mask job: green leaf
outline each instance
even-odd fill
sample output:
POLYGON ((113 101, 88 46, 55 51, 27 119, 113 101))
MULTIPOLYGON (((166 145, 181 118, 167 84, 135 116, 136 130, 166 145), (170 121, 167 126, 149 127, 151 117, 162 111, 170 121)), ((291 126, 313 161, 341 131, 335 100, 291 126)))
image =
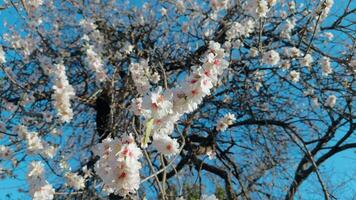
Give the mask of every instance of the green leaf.
POLYGON ((154 120, 153 118, 152 118, 148 120, 145 125, 146 128, 144 137, 142 138, 141 145, 143 148, 147 147, 148 141, 149 143, 149 138, 151 134, 153 124, 154 120))

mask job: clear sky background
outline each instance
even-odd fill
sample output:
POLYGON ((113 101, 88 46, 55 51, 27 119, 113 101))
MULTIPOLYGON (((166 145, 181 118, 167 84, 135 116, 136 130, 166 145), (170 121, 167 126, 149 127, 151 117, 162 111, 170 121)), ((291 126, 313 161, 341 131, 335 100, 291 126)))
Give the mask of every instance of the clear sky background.
MULTIPOLYGON (((333 184, 340 183, 344 183, 344 185, 340 185, 340 189, 336 191, 330 191, 342 200, 350 200, 356 197, 356 150, 349 150, 338 154, 324 163, 321 167, 321 172, 327 183, 329 182, 333 184)), ((15 172, 18 175, 18 179, 6 179, 0 180, 0 200, 13 199, 19 199, 23 200, 30 199, 30 197, 17 191, 23 189, 27 189, 26 179, 27 171, 26 163, 18 168, 15 172)), ((320 186, 314 174, 312 176, 307 179, 299 189, 299 191, 305 191, 302 199, 315 200, 323 199, 323 197, 316 194, 320 194, 320 186)), ((16 24, 17 18, 18 17, 14 9, 8 9, 5 11, 0 11, 0 21, 2 22, 7 21, 8 24, 16 24)), ((346 0, 334 0, 335 2, 331 12, 334 13, 342 11, 345 6, 346 0)), ((5 30, 3 23, 0 26, 0 36, 5 30)), ((135 0, 133 4, 141 5, 141 1, 135 0)), ((208 191, 212 191, 208 183, 206 186, 208 191)), ((355 8, 355 0, 350 7, 355 8)), ((3 5, 3 0, 0 0, 0 5, 3 5)), ((1 37, 0 39, 0 44, 2 44, 1 37)), ((3 75, 0 71, 0 77, 3 75)), ((328 24, 328 21, 324 22, 328 24)), ((51 179, 49 179, 50 183, 51 179)))

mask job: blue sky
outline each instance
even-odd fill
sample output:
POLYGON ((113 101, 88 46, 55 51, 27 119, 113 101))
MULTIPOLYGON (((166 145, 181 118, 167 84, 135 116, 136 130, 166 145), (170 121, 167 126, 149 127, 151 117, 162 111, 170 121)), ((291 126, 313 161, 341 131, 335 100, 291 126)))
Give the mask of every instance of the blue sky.
MULTIPOLYGON (((338 183, 342 180, 345 180, 345 177, 356 177, 356 163, 355 150, 348 150, 337 155, 325 162, 321 167, 322 174, 332 183, 338 183)), ((25 195, 17 191, 20 189, 26 189, 27 187, 25 180, 24 180, 27 174, 27 167, 25 163, 19 166, 15 173, 20 177, 17 179, 6 179, 0 180, 0 200, 10 199, 6 195, 11 192, 11 199, 19 199, 23 200, 30 199, 29 196, 25 195)), ((303 184, 299 190, 307 191, 307 193, 302 197, 312 200, 322 199, 322 196, 315 195, 315 191, 320 191, 320 185, 317 181, 316 177, 313 175, 303 184)), ((351 199, 356 193, 356 181, 355 179, 346 183, 346 189, 335 192, 336 195, 342 199, 351 199)), ((15 24, 17 19, 16 18, 16 13, 14 9, 12 9, 5 11, 0 11, 0 22, 5 20, 10 24, 15 24)), ((332 12, 337 12, 339 9, 344 7, 346 0, 335 0, 335 3, 333 7, 332 12)), ((4 33, 4 27, 0 25, 0 34, 4 33)), ((212 193, 212 190, 207 183, 207 191, 212 193)), ((136 1, 137 6, 143 1, 136 1)), ((352 6, 350 7, 355 7, 355 0, 352 6)), ((0 0, 0 6, 4 1, 0 0)), ((50 183, 52 178, 49 178, 50 183)), ((339 133, 336 135, 340 135, 339 133)))

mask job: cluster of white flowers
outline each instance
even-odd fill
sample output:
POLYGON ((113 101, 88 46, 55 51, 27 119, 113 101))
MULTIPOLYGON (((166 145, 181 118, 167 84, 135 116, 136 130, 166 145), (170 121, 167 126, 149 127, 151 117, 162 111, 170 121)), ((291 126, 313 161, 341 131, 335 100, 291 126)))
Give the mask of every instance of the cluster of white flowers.
POLYGON ((153 144, 160 153, 167 155, 172 155, 178 152, 178 148, 179 146, 177 141, 168 136, 173 132, 174 125, 182 115, 189 113, 197 109, 205 96, 210 95, 210 91, 214 85, 217 85, 219 80, 219 76, 223 74, 224 70, 228 67, 228 63, 225 59, 225 52, 218 43, 210 41, 209 48, 201 60, 204 64, 201 66, 194 66, 192 73, 188 75, 185 79, 179 81, 178 86, 174 88, 163 90, 160 86, 154 91, 145 94, 142 99, 133 100, 132 109, 136 115, 142 115, 146 120, 146 124, 152 120, 153 144))
POLYGON ((150 72, 148 62, 149 61, 141 59, 139 63, 131 63, 129 67, 129 70, 131 74, 132 79, 134 82, 136 89, 137 90, 139 94, 145 94, 150 88, 151 87, 150 82, 150 72))
POLYGON ((157 134, 153 136, 153 144, 157 149, 160 153, 164 154, 169 156, 172 155, 179 153, 179 144, 176 139, 173 139, 166 135, 157 134))
POLYGON ((332 0, 324 0, 326 1, 322 1, 322 5, 321 6, 322 12, 320 18, 321 20, 325 19, 328 15, 330 11, 332 6, 333 6, 334 1, 332 0))
POLYGON ((41 152, 44 148, 43 142, 40 137, 39 137, 37 132, 30 132, 25 135, 25 138, 27 142, 27 149, 28 153, 33 154, 37 154, 41 153, 41 152))
POLYGON ((229 30, 226 31, 226 37, 228 41, 231 41, 233 39, 237 38, 242 37, 242 36, 247 37, 254 31, 255 27, 255 22, 249 19, 247 19, 240 23, 238 22, 233 22, 229 30))
POLYGON ((76 173, 68 172, 66 173, 64 174, 66 175, 64 175, 67 181, 67 184, 71 187, 77 190, 83 189, 85 186, 85 181, 84 177, 81 176, 76 173))
POLYGON ((334 35, 330 32, 325 32, 323 35, 330 41, 334 38, 334 35))
POLYGON ((103 68, 103 62, 101 58, 94 50, 94 46, 90 45, 89 44, 86 48, 86 62, 90 69, 96 73, 96 78, 99 82, 103 82, 106 78, 106 73, 104 69, 103 68))
POLYGON ((223 116, 223 117, 219 119, 217 124, 216 126, 216 130, 219 131, 225 131, 228 127, 229 126, 233 124, 233 123, 236 119, 234 114, 228 113, 223 116))
POLYGON ((296 19, 294 18, 290 18, 292 19, 287 19, 285 22, 283 27, 280 33, 281 38, 290 39, 291 37, 292 30, 295 28, 296 24, 296 19))
POLYGON ((1 45, 0 48, 0 64, 7 62, 6 61, 5 53, 1 45))
POLYGON ((94 20, 92 19, 82 19, 79 23, 83 29, 87 32, 91 32, 95 30, 96 30, 97 26, 94 22, 94 20))
POLYGON ((43 4, 43 0, 29 0, 28 3, 31 7, 37 8, 37 7, 42 5, 43 4))
POLYGON ((142 156, 142 152, 137 146, 133 138, 130 134, 129 136, 124 136, 120 139, 113 139, 109 138, 105 139, 102 143, 97 144, 93 150, 94 154, 100 156, 99 160, 95 165, 95 170, 97 175, 103 180, 104 186, 104 190, 109 193, 119 194, 124 196, 130 193, 134 193, 138 190, 140 182, 140 178, 139 171, 141 167, 141 164, 138 159, 142 156))
POLYGON ((267 1, 265 0, 248 0, 250 1, 246 1, 246 3, 244 6, 244 8, 247 14, 255 18, 261 18, 266 17, 268 10, 269 10, 267 1))
POLYGON ((294 70, 292 70, 289 75, 290 75, 290 79, 294 82, 297 83, 295 82, 299 82, 300 76, 300 72, 298 72, 294 70))
POLYGON ((214 11, 215 10, 226 9, 229 4, 229 0, 210 0, 210 5, 214 11))
POLYGON ((41 139, 37 132, 29 132, 25 126, 21 125, 20 125, 16 127, 16 131, 21 139, 24 139, 27 143, 27 150, 29 154, 40 154, 47 158, 53 158, 55 154, 57 149, 52 145, 41 139))
POLYGON ((29 171, 27 176, 27 180, 29 184, 29 189, 31 197, 32 195, 33 200, 53 200, 55 191, 51 184, 49 184, 46 180, 45 181, 43 164, 39 161, 32 161, 29 166, 29 171))
POLYGON ((325 106, 332 108, 335 106, 337 98, 335 95, 330 95, 327 99, 325 103, 325 106))
POLYGON ((277 65, 279 63, 280 59, 279 53, 273 50, 271 50, 269 51, 264 53, 262 58, 262 62, 269 65, 277 65))
POLYGON ((332 73, 332 67, 331 69, 330 59, 328 57, 324 57, 321 59, 322 71, 324 76, 327 76, 332 73))
POLYGON ((184 13, 186 9, 186 7, 183 0, 178 0, 175 2, 176 12, 179 13, 184 13))
POLYGON ((75 92, 73 87, 70 85, 65 72, 65 66, 62 64, 57 64, 55 65, 56 69, 53 74, 54 76, 54 84, 53 88, 55 93, 51 96, 54 100, 54 105, 56 108, 61 121, 64 122, 70 122, 70 121, 73 117, 73 112, 71 108, 71 105, 70 100, 75 96, 75 92))
POLYGON ((306 54, 304 57, 299 60, 300 62, 300 64, 303 68, 304 66, 307 67, 311 67, 312 61, 313 63, 313 58, 310 54, 306 54))
POLYGON ((4 145, 0 145, 0 159, 8 159, 12 156, 13 152, 10 148, 4 145))
POLYGON ((8 43, 10 48, 13 48, 21 51, 19 52, 24 58, 24 59, 28 58, 35 48, 36 45, 34 40, 30 37, 29 36, 24 38, 18 34, 10 34, 7 33, 3 34, 3 39, 8 43))
POLYGON ((301 52, 298 48, 294 47, 285 47, 284 49, 284 53, 287 57, 294 58, 301 56, 301 52))
POLYGON ((127 54, 127 55, 131 53, 133 51, 134 47, 130 42, 126 41, 124 44, 123 49, 122 48, 123 53, 127 54))

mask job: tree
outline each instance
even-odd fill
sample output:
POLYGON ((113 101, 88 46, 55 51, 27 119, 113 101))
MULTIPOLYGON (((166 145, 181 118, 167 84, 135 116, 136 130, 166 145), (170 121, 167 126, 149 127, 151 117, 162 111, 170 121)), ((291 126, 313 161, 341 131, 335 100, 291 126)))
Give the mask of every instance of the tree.
POLYGON ((1 41, 0 58, 1 66, 0 117, 0 156, 3 167, 1 173, 3 177, 25 179, 29 187, 22 190, 34 199, 115 199, 146 198, 175 199, 179 197, 191 199, 215 199, 206 195, 216 187, 216 197, 231 199, 292 199, 297 196, 308 198, 300 186, 308 179, 316 180, 319 198, 332 199, 340 195, 326 179, 329 174, 321 169, 327 160, 355 148, 355 67, 354 48, 355 26, 352 22, 355 10, 352 0, 335 3, 331 0, 314 1, 236 0, 185 1, 181 0, 123 1, 104 0, 86 1, 64 0, 48 1, 37 0, 19 1, 8 0, 1 5, 4 27, 1 41), (18 169, 28 166, 26 174, 20 173, 18 169))

